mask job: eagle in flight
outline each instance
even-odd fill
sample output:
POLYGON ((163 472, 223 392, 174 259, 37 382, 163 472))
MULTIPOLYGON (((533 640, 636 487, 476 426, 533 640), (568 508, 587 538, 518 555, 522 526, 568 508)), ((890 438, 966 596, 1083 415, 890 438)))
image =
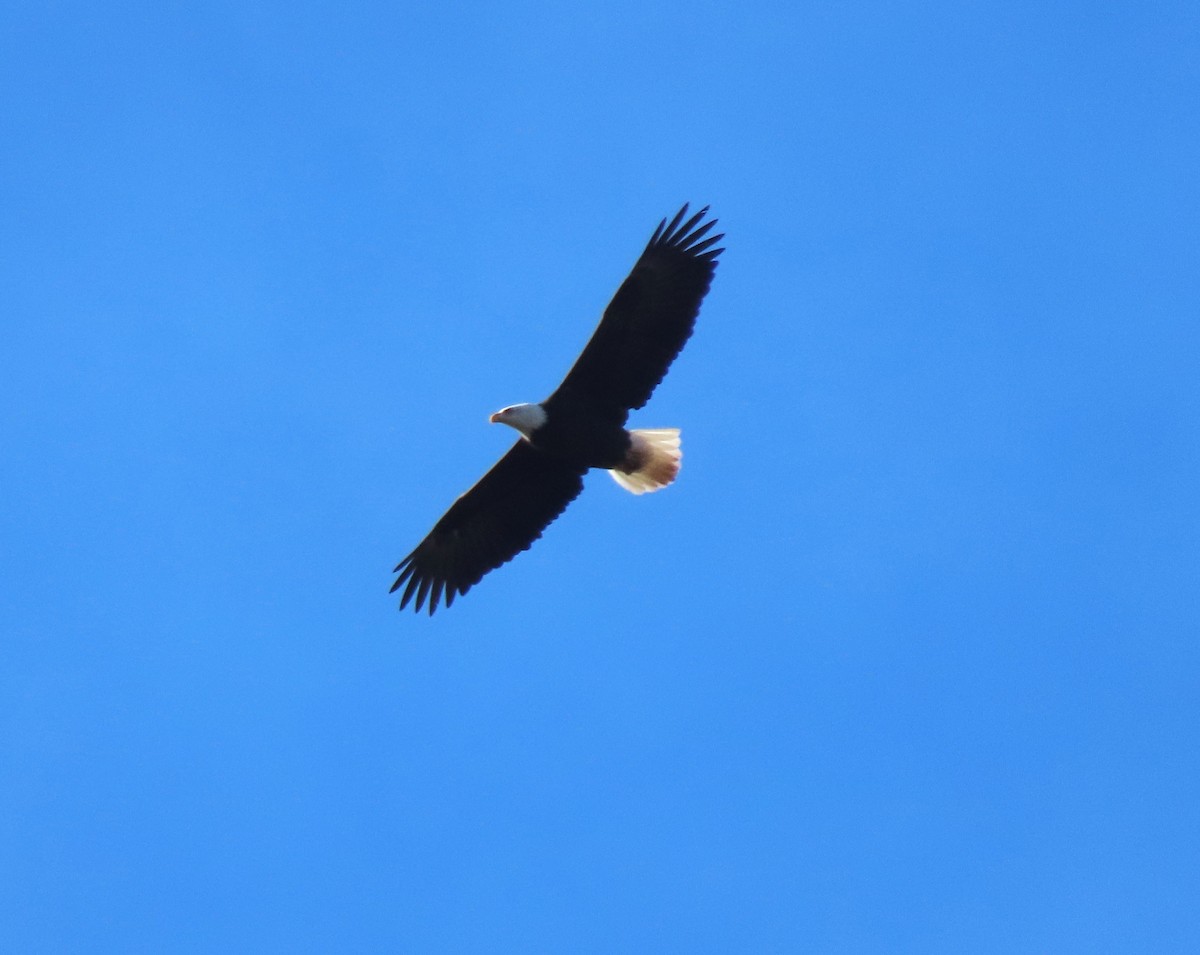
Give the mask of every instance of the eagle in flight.
POLYGON ((403 587, 400 610, 411 602, 418 613, 427 601, 431 616, 442 600, 447 608, 487 574, 529 547, 583 489, 583 475, 592 468, 606 469, 623 488, 638 495, 664 488, 677 477, 681 460, 679 429, 625 429, 629 412, 643 407, 690 336, 703 299, 709 289, 722 248, 714 248, 724 235, 708 235, 717 221, 706 218, 708 206, 689 217, 686 203, 670 221, 662 220, 635 265, 614 296, 586 347, 558 388, 542 402, 512 405, 491 415, 490 421, 508 425, 521 433, 515 444, 472 488, 459 497, 420 544, 397 565, 391 592, 403 587))

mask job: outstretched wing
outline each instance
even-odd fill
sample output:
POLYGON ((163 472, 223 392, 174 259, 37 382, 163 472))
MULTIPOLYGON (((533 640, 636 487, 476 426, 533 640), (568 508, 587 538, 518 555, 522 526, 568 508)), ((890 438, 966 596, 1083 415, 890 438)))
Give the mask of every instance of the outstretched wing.
POLYGON ((414 609, 419 612, 428 596, 431 616, 443 597, 447 608, 486 574, 529 547, 583 489, 582 471, 541 452, 522 437, 470 490, 461 496, 427 536, 395 569, 399 575, 390 592, 406 584, 401 600, 401 610, 415 597, 414 609))
POLYGON ((554 406, 573 406, 623 424, 629 410, 644 406, 691 334, 701 303, 710 285, 722 248, 712 248, 724 235, 705 236, 716 223, 715 219, 702 223, 708 207, 684 221, 688 207, 686 203, 670 222, 662 220, 637 263, 608 306, 596 331, 564 381, 544 404, 552 417, 554 406))

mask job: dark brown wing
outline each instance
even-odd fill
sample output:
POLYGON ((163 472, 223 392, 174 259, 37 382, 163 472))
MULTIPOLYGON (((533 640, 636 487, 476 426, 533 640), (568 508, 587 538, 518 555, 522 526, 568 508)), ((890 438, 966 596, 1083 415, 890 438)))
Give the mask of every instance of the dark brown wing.
POLYGON ((721 248, 712 248, 724 235, 705 237, 717 220, 702 223, 708 207, 684 221, 688 207, 686 203, 669 224, 663 219, 634 268, 615 294, 594 334, 566 378, 544 405, 553 417, 555 406, 571 406, 623 424, 629 410, 644 406, 691 334, 701 303, 710 286, 721 248))
POLYGON ((444 596, 445 607, 449 607, 457 594, 464 594, 485 575, 528 548, 582 490, 582 472, 535 449, 522 438, 468 491, 461 496, 427 536, 395 569, 399 576, 391 588, 392 593, 407 582, 400 603, 401 610, 415 597, 414 609, 419 612, 428 596, 431 616, 444 596))

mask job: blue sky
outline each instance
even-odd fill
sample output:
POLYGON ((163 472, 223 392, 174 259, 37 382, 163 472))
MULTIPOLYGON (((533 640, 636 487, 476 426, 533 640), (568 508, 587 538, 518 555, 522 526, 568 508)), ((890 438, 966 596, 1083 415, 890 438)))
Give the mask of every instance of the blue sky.
POLYGON ((1200 334, 1200 19, 1193 4, 544 4, 84 4, 17 1, 0 18, 0 291, 6 323, 0 358, 0 620, 0 950, 16 952, 1144 952, 1200 949, 1200 612, 1200 334), (683 428, 685 470, 670 491, 635 500, 601 474, 540 543, 435 618, 397 613, 389 570, 512 440, 485 416, 554 388, 658 221, 684 201, 713 204, 728 247, 689 347, 636 424, 683 428))

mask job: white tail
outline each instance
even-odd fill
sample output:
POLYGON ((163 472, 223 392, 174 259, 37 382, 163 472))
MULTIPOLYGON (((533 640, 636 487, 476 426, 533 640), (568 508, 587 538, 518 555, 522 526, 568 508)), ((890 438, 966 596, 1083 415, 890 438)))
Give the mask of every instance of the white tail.
POLYGON ((678 475, 681 466, 680 429, 646 429, 629 431, 632 443, 625 462, 629 470, 612 469, 608 472, 623 488, 637 495, 658 490, 672 483, 678 475))

